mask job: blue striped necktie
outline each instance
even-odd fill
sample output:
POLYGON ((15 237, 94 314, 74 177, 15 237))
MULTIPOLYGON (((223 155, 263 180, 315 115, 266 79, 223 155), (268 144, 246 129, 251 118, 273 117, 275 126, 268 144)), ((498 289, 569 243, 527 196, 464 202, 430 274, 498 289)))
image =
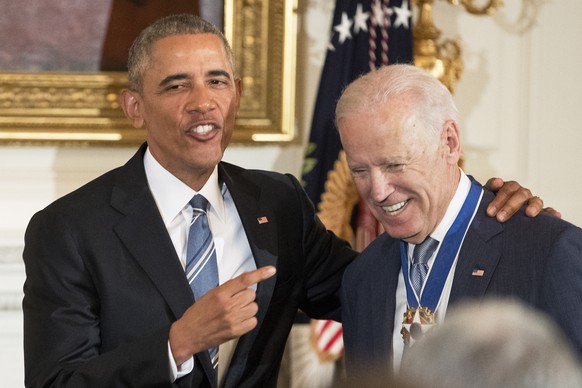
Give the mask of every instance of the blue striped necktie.
POLYGON ((419 299, 421 292, 428 270, 428 266, 427 262, 434 252, 438 244, 438 241, 428 236, 421 244, 417 244, 413 252, 411 269, 410 270, 410 282, 419 299))
MULTIPOLYGON (((191 199, 190 204, 193 210, 193 216, 189 231, 187 249, 187 253, 186 272, 187 278, 196 300, 202 297, 207 291, 218 286, 219 281, 218 276, 217 262, 214 242, 210 230, 206 211, 208 202, 204 196, 197 194, 191 199)), ((215 380, 218 363, 218 347, 213 347, 208 349, 211 361, 214 369, 215 380)))

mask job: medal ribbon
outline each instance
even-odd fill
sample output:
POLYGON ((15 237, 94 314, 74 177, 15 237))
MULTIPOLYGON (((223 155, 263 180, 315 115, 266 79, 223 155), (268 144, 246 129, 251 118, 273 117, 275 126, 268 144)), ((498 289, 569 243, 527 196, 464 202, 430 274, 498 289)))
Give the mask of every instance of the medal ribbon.
POLYGON ((403 274, 405 281, 407 293, 407 298, 409 307, 428 307, 430 311, 435 312, 437 306, 449 273, 456 257, 471 220, 479 202, 482 194, 482 189, 481 185, 471 178, 471 187, 463 205, 453 224, 447 233, 442 243, 427 279, 419 302, 414 292, 410 282, 408 271, 408 244, 404 241, 400 240, 400 248, 403 274))

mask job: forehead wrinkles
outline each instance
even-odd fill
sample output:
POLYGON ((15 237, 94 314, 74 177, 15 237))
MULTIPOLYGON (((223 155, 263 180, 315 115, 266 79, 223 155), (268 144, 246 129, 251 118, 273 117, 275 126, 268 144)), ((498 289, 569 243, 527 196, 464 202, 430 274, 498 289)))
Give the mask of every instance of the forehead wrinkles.
POLYGON ((419 160, 422 156, 427 153, 426 141, 420 138, 417 133, 404 130, 399 124, 393 125, 391 129, 386 128, 390 126, 386 122, 382 123, 376 119, 380 128, 374 128, 366 127, 364 123, 356 120, 353 123, 360 126, 360 130, 355 130, 346 136, 347 143, 345 144, 345 148, 348 158, 352 165, 366 165, 379 167, 392 164, 405 164, 412 163, 419 160))
MULTIPOLYGON (((216 44, 210 44, 206 41, 203 46, 198 46, 198 42, 192 42, 184 41, 176 43, 164 43, 153 45, 149 56, 148 69, 151 70, 157 68, 165 72, 172 73, 191 74, 191 69, 202 69, 205 76, 224 76, 231 79, 234 79, 232 64, 223 46, 219 40, 216 40, 216 44)), ((211 34, 210 39, 213 39, 211 34)))

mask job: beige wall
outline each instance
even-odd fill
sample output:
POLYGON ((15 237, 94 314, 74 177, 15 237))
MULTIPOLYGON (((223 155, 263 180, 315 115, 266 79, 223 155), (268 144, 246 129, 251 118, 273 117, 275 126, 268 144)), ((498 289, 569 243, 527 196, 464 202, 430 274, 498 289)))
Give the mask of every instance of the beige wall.
MULTIPOLYGON (((582 54, 578 41, 582 34, 582 3, 578 0, 512 0, 494 17, 474 17, 444 2, 437 2, 435 19, 446 35, 463 39, 466 70, 454 96, 462 113, 461 125, 467 171, 482 180, 494 175, 517 180, 545 199, 546 203, 562 211, 565 219, 582 226, 582 163, 578 148, 582 146, 582 126, 579 118, 582 107, 582 54), (522 8, 536 18, 532 27, 520 32, 519 18, 522 8)), ((27 223, 33 212, 106 170, 123 163, 133 154, 134 149, 28 147, 18 148, 0 147, 0 368, 0 386, 15 387, 22 386, 21 314, 20 309, 21 287, 24 277, 21 263, 22 237, 27 223)), ((297 91, 297 125, 305 140, 312 112, 333 4, 332 0, 299 0, 299 32, 297 91)), ((299 174, 303 153, 301 144, 292 146, 230 147, 224 159, 248 167, 255 167, 299 174)))

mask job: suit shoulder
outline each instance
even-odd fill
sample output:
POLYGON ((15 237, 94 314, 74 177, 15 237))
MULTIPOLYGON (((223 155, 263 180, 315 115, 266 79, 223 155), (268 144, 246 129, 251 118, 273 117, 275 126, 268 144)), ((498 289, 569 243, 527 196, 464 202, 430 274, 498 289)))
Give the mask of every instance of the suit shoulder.
POLYGON ((51 211, 53 210, 61 212, 77 212, 83 209, 93 209, 100 204, 109 200, 111 191, 119 173, 121 166, 105 173, 102 175, 86 183, 74 190, 57 199, 47 206, 44 210, 51 211))
POLYGON ((507 231, 518 230, 526 230, 535 235, 548 236, 559 234, 566 230, 575 230, 582 231, 579 227, 565 220, 545 212, 542 212, 535 217, 526 216, 523 208, 503 224, 507 231))
POLYGON ((393 248, 394 244, 399 244, 399 240, 391 237, 385 233, 383 233, 371 242, 356 258, 349 266, 346 272, 349 272, 353 274, 357 274, 361 272, 367 272, 374 267, 378 260, 384 260, 387 253, 389 251, 393 248))
POLYGON ((530 240, 539 239, 544 240, 551 236, 555 236, 565 230, 571 228, 576 229, 580 228, 562 219, 552 215, 546 212, 542 212, 535 217, 530 217, 525 214, 525 210, 526 206, 522 206, 516 213, 503 223, 497 221, 494 217, 490 217, 485 214, 487 205, 494 199, 495 194, 490 191, 485 189, 478 213, 473 223, 481 233, 485 233, 485 236, 494 235, 503 231, 506 236, 522 236, 526 239, 530 240))
POLYGON ((290 173, 281 173, 272 171, 257 169, 248 169, 226 162, 220 162, 220 171, 224 174, 228 175, 230 179, 243 179, 253 183, 262 185, 270 183, 274 184, 279 183, 294 186, 300 182, 290 173))

